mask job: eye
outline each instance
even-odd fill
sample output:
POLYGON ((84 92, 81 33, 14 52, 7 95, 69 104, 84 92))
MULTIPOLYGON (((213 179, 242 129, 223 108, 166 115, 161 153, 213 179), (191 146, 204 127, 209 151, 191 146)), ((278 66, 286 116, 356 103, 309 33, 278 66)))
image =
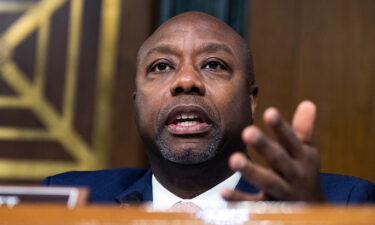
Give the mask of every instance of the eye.
POLYGON ((174 68, 167 63, 163 62, 159 62, 159 63, 154 64, 149 71, 150 72, 160 73, 161 72, 168 72, 174 68))
POLYGON ((216 61, 210 61, 203 65, 202 68, 202 69, 217 70, 227 70, 226 66, 222 63, 218 61, 214 60, 216 61))

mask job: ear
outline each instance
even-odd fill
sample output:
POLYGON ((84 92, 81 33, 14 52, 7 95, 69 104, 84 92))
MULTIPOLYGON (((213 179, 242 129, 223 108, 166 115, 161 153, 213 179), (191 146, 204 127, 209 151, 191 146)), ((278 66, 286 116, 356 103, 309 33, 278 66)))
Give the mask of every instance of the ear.
POLYGON ((256 96, 252 95, 250 95, 250 104, 251 108, 252 118, 254 118, 254 114, 256 107, 257 103, 256 105, 256 96))
POLYGON ((136 98, 136 91, 134 91, 132 96, 134 101, 136 98))
POLYGON ((254 86, 252 86, 250 92, 250 97, 249 95, 251 109, 252 117, 253 118, 254 118, 254 114, 256 107, 257 104, 256 99, 258 92, 258 87, 254 86))

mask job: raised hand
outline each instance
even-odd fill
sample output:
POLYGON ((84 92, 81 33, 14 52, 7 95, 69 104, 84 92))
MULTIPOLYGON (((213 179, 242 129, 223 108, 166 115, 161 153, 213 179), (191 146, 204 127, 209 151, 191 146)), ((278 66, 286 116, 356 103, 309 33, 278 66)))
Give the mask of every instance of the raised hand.
POLYGON ((312 143, 312 139, 316 110, 315 105, 309 101, 303 101, 298 106, 293 119, 291 126, 283 119, 278 111, 274 108, 270 108, 265 111, 263 118, 265 125, 274 133, 275 141, 266 136, 255 126, 250 126, 244 129, 242 136, 243 141, 254 149, 264 158, 271 168, 266 168, 251 161, 243 153, 235 153, 230 157, 229 164, 232 169, 236 171, 240 171, 243 177, 250 183, 262 190, 257 194, 247 194, 232 190, 226 190, 221 193, 224 199, 231 201, 247 201, 270 200, 295 201, 324 201, 324 196, 320 187, 319 174, 319 168, 320 164, 318 151, 312 143))

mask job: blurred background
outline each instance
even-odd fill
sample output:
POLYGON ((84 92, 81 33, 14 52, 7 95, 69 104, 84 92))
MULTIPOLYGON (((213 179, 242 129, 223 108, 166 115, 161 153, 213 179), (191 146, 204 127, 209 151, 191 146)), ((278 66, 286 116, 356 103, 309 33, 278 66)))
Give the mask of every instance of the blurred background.
POLYGON ((0 184, 38 184, 43 177, 70 170, 87 170, 122 167, 147 167, 147 161, 133 121, 133 100, 136 54, 139 47, 160 23, 181 12, 194 10, 207 12, 223 20, 235 29, 247 40, 253 51, 255 62, 256 80, 260 90, 257 100, 256 124, 262 126, 262 113, 269 106, 277 106, 285 117, 290 120, 298 103, 305 99, 313 100, 318 106, 315 141, 321 152, 321 167, 323 172, 346 174, 361 177, 375 182, 375 13, 375 0, 354 0, 205 0, 35 0, 0 0, 0 184))

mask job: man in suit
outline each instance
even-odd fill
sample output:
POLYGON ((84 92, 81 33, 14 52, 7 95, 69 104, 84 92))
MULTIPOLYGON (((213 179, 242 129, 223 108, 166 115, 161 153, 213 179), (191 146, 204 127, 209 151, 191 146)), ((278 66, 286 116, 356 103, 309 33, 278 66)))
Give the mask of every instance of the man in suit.
POLYGON ((227 200, 269 200, 321 202, 327 200, 333 202, 356 202, 375 201, 375 187, 371 183, 357 178, 325 174, 319 174, 319 154, 312 142, 312 137, 315 114, 315 106, 312 102, 304 101, 298 107, 290 127, 275 108, 268 108, 264 114, 264 122, 274 135, 274 140, 266 136, 256 127, 252 126, 257 90, 255 84, 252 59, 245 41, 233 30, 223 22, 206 14, 195 12, 189 12, 174 17, 161 26, 143 43, 138 54, 135 100, 136 120, 140 135, 147 150, 151 168, 147 170, 137 169, 124 169, 89 172, 71 172, 47 178, 44 183, 48 185, 76 185, 89 186, 91 190, 90 201, 95 202, 132 202, 151 201, 160 208, 167 208, 179 202, 191 202, 201 207, 212 204, 216 206, 225 205, 227 200), (246 154, 247 146, 252 146, 266 161, 270 167, 266 168, 251 161, 246 154))

